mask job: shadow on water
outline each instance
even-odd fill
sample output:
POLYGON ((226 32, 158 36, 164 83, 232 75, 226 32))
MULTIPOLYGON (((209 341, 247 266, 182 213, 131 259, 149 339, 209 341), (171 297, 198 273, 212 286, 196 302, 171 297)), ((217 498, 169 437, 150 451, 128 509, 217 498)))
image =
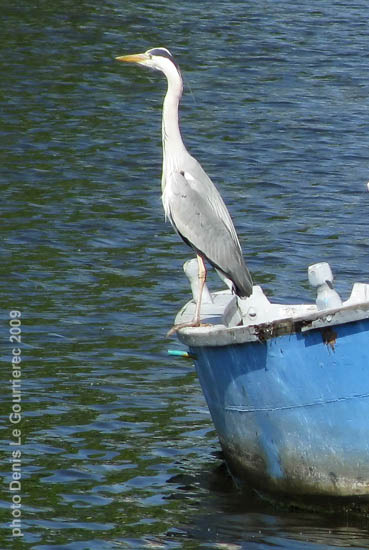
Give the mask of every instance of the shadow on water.
POLYGON ((173 477, 167 482, 177 484, 176 491, 171 498, 182 500, 198 498, 199 486, 207 492, 207 496, 196 505, 197 510, 190 522, 168 531, 167 536, 175 540, 183 538, 199 542, 201 547, 234 550, 246 548, 267 549, 275 547, 320 549, 343 547, 367 548, 369 544, 369 499, 313 499, 301 498, 301 500, 259 492, 247 487, 238 488, 231 478, 224 462, 196 476, 181 474, 173 477))

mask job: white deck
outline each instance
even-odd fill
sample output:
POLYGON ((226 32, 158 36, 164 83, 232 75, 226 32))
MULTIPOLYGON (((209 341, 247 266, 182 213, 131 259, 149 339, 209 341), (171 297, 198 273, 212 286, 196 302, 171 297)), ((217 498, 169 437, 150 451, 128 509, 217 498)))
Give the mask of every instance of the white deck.
MULTIPOLYGON (((302 304, 294 305, 271 303, 265 295, 260 286, 254 286, 253 293, 248 299, 241 299, 234 295, 228 290, 208 294, 201 308, 201 321, 204 326, 183 328, 178 331, 178 338, 188 346, 220 346, 250 342, 261 341, 284 334, 336 325, 369 318, 369 284, 355 283, 350 298, 338 308, 319 310, 315 304, 302 304)), ((175 320, 176 324, 190 322, 193 318, 195 311, 196 303, 194 299, 184 306, 177 315, 175 320)))

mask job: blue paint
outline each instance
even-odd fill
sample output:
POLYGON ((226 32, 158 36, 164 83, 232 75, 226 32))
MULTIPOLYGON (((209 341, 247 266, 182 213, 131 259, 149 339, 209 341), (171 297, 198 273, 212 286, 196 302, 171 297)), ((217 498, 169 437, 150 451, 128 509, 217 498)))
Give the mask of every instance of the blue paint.
POLYGON ((324 328, 277 337, 263 343, 255 342, 219 347, 198 347, 191 349, 197 355, 196 366, 200 382, 221 443, 233 474, 238 478, 251 478, 262 486, 287 492, 338 495, 369 494, 369 319, 331 327, 331 343, 325 343, 324 328))

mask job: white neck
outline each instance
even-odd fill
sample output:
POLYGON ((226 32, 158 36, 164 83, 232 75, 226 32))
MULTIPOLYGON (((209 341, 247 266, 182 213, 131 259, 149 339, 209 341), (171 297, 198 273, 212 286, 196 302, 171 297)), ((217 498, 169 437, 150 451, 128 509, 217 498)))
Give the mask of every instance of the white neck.
POLYGON ((175 168, 180 155, 186 150, 182 140, 179 124, 179 103, 182 96, 183 86, 182 78, 176 68, 172 63, 168 64, 163 72, 167 78, 168 84, 168 88, 163 105, 162 128, 163 160, 163 172, 162 187, 165 188, 165 181, 164 174, 169 172, 175 168))

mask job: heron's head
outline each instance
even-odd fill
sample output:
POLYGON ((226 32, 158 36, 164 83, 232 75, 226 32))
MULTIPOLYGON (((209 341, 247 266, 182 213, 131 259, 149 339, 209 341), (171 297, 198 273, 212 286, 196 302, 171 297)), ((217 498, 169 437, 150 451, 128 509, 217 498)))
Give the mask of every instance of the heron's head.
POLYGON ((171 53, 165 48, 161 47, 159 48, 152 48, 143 53, 116 57, 116 60, 125 62, 134 63, 148 67, 152 69, 161 71, 167 75, 175 69, 180 76, 180 71, 178 66, 171 53))

